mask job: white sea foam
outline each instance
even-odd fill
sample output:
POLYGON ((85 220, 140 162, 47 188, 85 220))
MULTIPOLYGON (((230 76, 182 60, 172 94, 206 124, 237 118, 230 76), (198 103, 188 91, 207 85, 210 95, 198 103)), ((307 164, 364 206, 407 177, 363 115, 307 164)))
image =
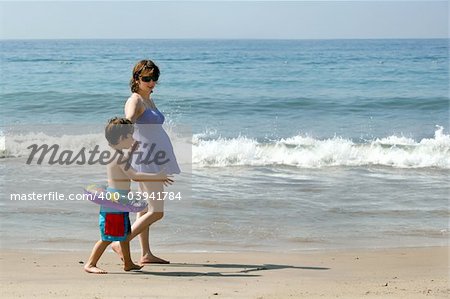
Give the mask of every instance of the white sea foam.
POLYGON ((0 152, 1 152, 5 151, 6 147, 5 142, 5 136, 0 136, 0 152))
MULTIPOLYGON (((192 162, 195 167, 261 166, 276 166, 280 165, 304 168, 318 168, 338 166, 366 166, 375 165, 402 168, 427 168, 450 169, 450 135, 444 133, 444 128, 438 126, 433 138, 426 138, 417 141, 410 138, 399 136, 389 136, 359 143, 337 136, 327 139, 317 139, 307 136, 298 135, 270 142, 259 142, 255 139, 242 136, 231 138, 216 137, 216 132, 208 132, 194 135, 192 139, 192 162)), ((64 135, 59 137, 49 136, 43 133, 36 134, 24 134, 6 137, 6 144, 4 150, 0 149, 1 157, 16 157, 29 155, 31 150, 27 148, 30 144, 47 145, 59 144, 61 150, 67 149, 78 150, 84 147, 86 151, 91 150, 99 144, 99 151, 108 147, 102 134, 70 135, 64 135)), ((172 143, 177 146, 177 136, 171 134, 172 143)), ((0 148, 4 143, 4 137, 0 141, 0 148)))
POLYGON ((361 143, 356 143, 351 140, 338 137, 322 140, 300 135, 270 143, 260 143, 253 139, 242 136, 230 139, 222 138, 211 140, 203 140, 199 135, 195 136, 193 146, 193 164, 202 167, 245 166, 269 166, 282 165, 306 168, 317 168, 335 166, 363 166, 376 165, 403 168, 422 168, 431 167, 445 169, 450 169, 450 136, 445 134, 443 127, 438 127, 433 138, 416 141, 410 138, 395 136, 390 136, 361 143))
POLYGON ((51 146, 56 144, 60 147, 60 151, 67 150, 71 150, 78 151, 84 147, 86 151, 93 150, 97 144, 100 151, 108 147, 104 137, 100 134, 71 135, 51 136, 41 132, 42 133, 29 133, 13 135, 6 135, 5 150, 1 154, 1 158, 10 157, 18 157, 27 156, 31 153, 31 149, 27 147, 36 144, 37 146, 46 145, 51 146))

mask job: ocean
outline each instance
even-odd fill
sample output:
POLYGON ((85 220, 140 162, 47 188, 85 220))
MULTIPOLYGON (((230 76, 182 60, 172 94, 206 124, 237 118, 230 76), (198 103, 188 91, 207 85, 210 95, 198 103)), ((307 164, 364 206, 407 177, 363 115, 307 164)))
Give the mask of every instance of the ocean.
MULTIPOLYGON (((449 245, 450 160, 449 107, 449 39, 388 39, 384 40, 55 40, 1 41, 0 123, 1 215, 1 248, 72 250, 89 250, 99 237, 97 222, 98 205, 85 201, 11 200, 11 193, 80 193, 87 184, 104 182, 107 176, 103 165, 27 165, 30 144, 58 144, 62 148, 92 148, 97 144, 106 146, 102 132, 108 118, 123 115, 123 106, 130 93, 128 85, 133 65, 140 59, 152 59, 160 68, 161 76, 152 98, 166 117, 165 127, 172 139, 177 155, 182 156, 183 171, 169 191, 183 193, 182 201, 167 201, 164 219, 151 228, 151 239, 156 251, 298 251, 302 250, 449 245)), ((131 248, 138 251, 139 245, 135 241, 131 248)))

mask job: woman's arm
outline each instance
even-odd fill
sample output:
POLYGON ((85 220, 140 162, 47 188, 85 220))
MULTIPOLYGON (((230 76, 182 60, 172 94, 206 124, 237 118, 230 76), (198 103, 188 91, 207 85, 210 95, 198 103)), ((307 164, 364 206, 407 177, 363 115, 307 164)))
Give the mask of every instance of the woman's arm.
POLYGON ((137 119, 142 113, 142 108, 140 104, 139 98, 133 95, 127 100, 127 101, 124 108, 125 116, 128 119, 135 123, 137 119))
POLYGON ((138 172, 134 169, 131 167, 127 166, 127 164, 120 164, 119 166, 121 169, 131 180, 136 181, 159 181, 164 182, 165 187, 166 186, 171 185, 174 181, 173 182, 172 176, 168 175, 163 171, 161 171, 157 173, 148 173, 138 172))

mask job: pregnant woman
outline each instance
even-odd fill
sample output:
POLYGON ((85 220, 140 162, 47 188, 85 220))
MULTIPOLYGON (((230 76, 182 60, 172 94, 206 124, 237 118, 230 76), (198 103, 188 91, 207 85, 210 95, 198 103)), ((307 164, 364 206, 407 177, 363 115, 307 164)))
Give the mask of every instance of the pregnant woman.
MULTIPOLYGON (((177 162, 170 139, 163 127, 164 120, 164 116, 157 108, 151 96, 159 78, 160 72, 158 67, 150 60, 141 60, 134 67, 130 84, 132 94, 127 101, 125 105, 125 117, 135 123, 134 139, 140 144, 138 148, 133 155, 132 160, 132 166, 137 172, 153 173, 157 173, 162 171, 168 174, 177 174, 181 172, 177 162)), ((149 198, 149 202, 148 209, 139 213, 130 233, 129 240, 133 239, 137 235, 139 235, 142 251, 141 264, 152 263, 170 263, 152 254, 149 243, 149 226, 162 218, 164 214, 164 200, 153 200, 149 198)), ((158 197, 158 193, 164 191, 164 182, 149 181, 147 182, 139 182, 139 191, 149 194, 153 194, 154 198, 161 198, 164 196, 158 197)), ((121 255, 120 247, 116 241, 113 245, 113 250, 121 255)))

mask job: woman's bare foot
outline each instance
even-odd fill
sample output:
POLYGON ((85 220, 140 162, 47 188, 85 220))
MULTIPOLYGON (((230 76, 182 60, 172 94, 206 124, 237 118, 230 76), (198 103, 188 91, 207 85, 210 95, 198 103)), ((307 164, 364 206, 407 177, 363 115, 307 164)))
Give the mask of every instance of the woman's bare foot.
POLYGON ((87 273, 100 274, 107 274, 107 271, 104 270, 95 266, 91 265, 85 265, 84 269, 87 273))
POLYGON ((153 255, 146 255, 142 257, 140 261, 141 264, 170 264, 170 261, 165 260, 161 258, 157 257, 153 255))
POLYGON ((119 242, 113 242, 111 246, 113 250, 121 259, 123 262, 123 255, 120 244, 119 242))
POLYGON ((134 264, 134 263, 129 264, 131 265, 125 265, 124 267, 124 271, 140 270, 143 266, 134 264))

